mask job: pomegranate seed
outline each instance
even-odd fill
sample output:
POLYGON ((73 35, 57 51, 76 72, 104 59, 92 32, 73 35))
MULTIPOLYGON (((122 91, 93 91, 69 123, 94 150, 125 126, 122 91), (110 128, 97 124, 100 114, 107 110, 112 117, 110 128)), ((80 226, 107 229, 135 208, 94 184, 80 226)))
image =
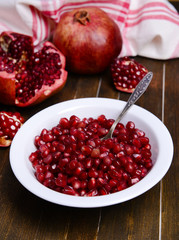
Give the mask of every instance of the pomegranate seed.
POLYGON ((115 170, 110 170, 109 173, 111 178, 114 179, 120 180, 122 176, 119 172, 114 169, 115 170))
POLYGON ((124 148, 127 155, 132 155, 134 151, 133 152, 133 147, 130 145, 126 144, 124 148))
POLYGON ((88 173, 85 171, 84 171, 80 173, 79 178, 82 180, 86 180, 88 177, 88 173))
POLYGON ((98 136, 101 137, 107 134, 108 131, 104 128, 98 128, 98 136))
POLYGON ((36 173, 43 173, 45 169, 46 168, 42 165, 36 165, 35 168, 36 173))
POLYGON ((59 125, 63 128, 68 128, 70 125, 69 120, 66 118, 61 118, 59 122, 59 125))
POLYGON ((98 158, 100 155, 100 149, 98 148, 94 148, 91 153, 91 157, 96 158, 98 158))
POLYGON ((107 180, 100 177, 98 177, 96 182, 97 186, 101 186, 100 187, 105 185, 106 183, 107 185, 107 180))
POLYGON ((101 161, 99 158, 95 158, 93 163, 96 168, 100 165, 101 161))
POLYGON ((83 169, 82 167, 78 166, 74 171, 74 175, 77 175, 78 176, 82 173, 83 169))
POLYGON ((90 155, 92 151, 92 148, 89 146, 85 145, 81 147, 81 152, 85 155, 90 155))
POLYGON ((139 129, 135 129, 135 133, 136 133, 138 137, 144 137, 145 135, 144 131, 143 131, 139 129))
POLYGON ((134 167, 132 163, 128 163, 127 165, 126 163, 125 169, 128 173, 132 173, 134 171, 134 167))
POLYGON ((126 124, 126 128, 129 130, 131 130, 135 129, 135 124, 131 121, 130 121, 126 124))
POLYGON ((149 143, 149 139, 146 137, 141 137, 139 138, 141 143, 143 146, 148 144, 149 143))
POLYGON ((85 160, 84 164, 87 169, 91 169, 93 165, 93 159, 89 158, 85 160))
POLYGON ((117 153, 124 150, 124 145, 122 144, 116 143, 118 144, 114 144, 113 147, 113 152, 116 153, 117 153))
POLYGON ((77 194, 73 187, 71 186, 66 186, 63 188, 63 192, 64 194, 73 195, 77 195, 77 194))
POLYGON ((77 179, 72 182, 72 186, 74 189, 78 189, 81 188, 81 182, 77 179))
POLYGON ((133 185, 140 181, 139 177, 132 177, 130 180, 130 184, 133 185))
POLYGON ((80 196, 85 196, 86 194, 86 190, 82 189, 78 192, 80 192, 80 196))
POLYGON ((142 145, 140 139, 138 138, 134 138, 136 139, 132 139, 132 141, 133 145, 137 147, 137 148, 141 148, 142 145))
POLYGON ((36 152, 31 153, 29 157, 29 159, 32 163, 33 162, 38 159, 38 151, 34 151, 36 152))
POLYGON ((73 170, 76 168, 77 168, 78 164, 78 161, 76 160, 72 160, 71 162, 70 160, 69 167, 72 171, 73 170))
POLYGON ((98 176, 98 171, 96 169, 92 168, 91 168, 88 173, 88 176, 91 178, 97 178, 98 176))
POLYGON ((51 129, 53 130, 52 131, 55 136, 60 136, 62 133, 63 132, 59 129, 61 128, 55 127, 51 129))
POLYGON ((99 191, 99 195, 107 195, 108 193, 108 191, 103 187, 104 188, 100 188, 99 191))
POLYGON ((39 182, 42 183, 43 183, 43 182, 45 178, 44 173, 36 173, 36 177, 39 182))
POLYGON ((111 165, 112 161, 110 157, 108 156, 107 156, 103 158, 103 161, 104 165, 109 166, 111 165))
POLYGON ((142 156, 139 152, 139 154, 135 153, 137 154, 133 154, 133 157, 136 162, 139 162, 142 158, 142 156))
POLYGON ((145 162, 145 166, 148 170, 149 169, 153 166, 152 161, 151 159, 147 159, 145 162))
POLYGON ((141 152, 142 156, 145 158, 150 158, 151 156, 151 151, 150 151, 146 149, 142 149, 141 152))
POLYGON ((87 180, 82 180, 81 183, 80 187, 83 189, 86 189, 87 188, 87 184, 88 184, 87 180))
POLYGON ((62 178, 58 177, 59 178, 56 178, 55 182, 57 186, 61 187, 65 187, 67 185, 67 181, 66 178, 62 178))
POLYGON ((98 195, 98 191, 99 190, 95 189, 90 191, 86 194, 84 195, 88 197, 97 196, 98 195))
POLYGON ((109 184, 111 188, 116 187, 118 183, 119 182, 115 179, 110 179, 109 184))
POLYGON ((48 154, 47 157, 43 158, 44 163, 46 164, 50 164, 51 163, 53 159, 52 155, 48 154))
POLYGON ((45 178, 51 178, 51 179, 55 176, 49 171, 48 170, 45 174, 45 178))
POLYGON ((90 189, 90 190, 95 188, 96 186, 96 179, 94 178, 90 178, 88 182, 88 189, 90 189))

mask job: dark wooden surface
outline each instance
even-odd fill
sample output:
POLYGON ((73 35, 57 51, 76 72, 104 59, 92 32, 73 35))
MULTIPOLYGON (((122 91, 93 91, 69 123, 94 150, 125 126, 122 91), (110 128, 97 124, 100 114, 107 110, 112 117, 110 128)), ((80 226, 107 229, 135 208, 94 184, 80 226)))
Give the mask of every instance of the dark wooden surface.
MULTIPOLYGON (((179 187, 179 180, 178 176, 179 166, 179 111, 179 103, 178 99, 179 91, 179 59, 162 61, 139 57, 135 58, 155 74, 147 92, 136 104, 150 111, 162 120, 171 133, 174 144, 174 156, 172 164, 169 170, 160 183, 144 194, 132 200, 112 206, 102 208, 86 209, 71 208, 53 204, 45 201, 35 196, 26 190, 16 179, 10 167, 9 160, 9 148, 4 149, 0 148, 0 240, 102 240, 175 240, 179 239, 179 195, 178 191, 179 187)), ((64 89, 59 93, 42 103, 32 108, 20 109, 0 105, 0 110, 19 110, 26 120, 42 109, 57 103, 70 99, 86 97, 105 97, 124 100, 128 99, 129 95, 124 93, 120 93, 115 90, 113 86, 108 70, 102 74, 93 76, 81 76, 69 74, 67 83, 64 89)), ((175 6, 179 9, 179 4, 175 2, 175 6)))

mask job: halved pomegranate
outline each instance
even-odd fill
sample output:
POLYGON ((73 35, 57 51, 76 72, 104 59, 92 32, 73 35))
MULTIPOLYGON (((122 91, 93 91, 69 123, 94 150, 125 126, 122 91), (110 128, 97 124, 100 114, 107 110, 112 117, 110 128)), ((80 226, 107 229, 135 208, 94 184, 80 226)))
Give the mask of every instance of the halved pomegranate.
POLYGON ((12 113, 14 112, 9 112, 1 111, 0 114, 0 147, 7 147, 11 145, 12 140, 17 132, 24 122, 24 118, 18 112, 12 113))
POLYGON ((35 104, 41 102, 45 99, 63 88, 66 82, 67 76, 67 72, 64 70, 66 61, 64 55, 58 50, 55 47, 52 43, 46 42, 36 47, 33 46, 33 40, 31 36, 23 35, 18 33, 10 32, 3 32, 0 36, 0 103, 11 105, 15 105, 23 107, 35 104))
POLYGON ((146 68, 136 61, 135 60, 128 57, 122 57, 124 58, 119 58, 115 59, 111 65, 111 73, 114 84, 117 90, 119 90, 125 92, 132 93, 134 90, 136 86, 142 79, 146 74, 148 71, 146 68))

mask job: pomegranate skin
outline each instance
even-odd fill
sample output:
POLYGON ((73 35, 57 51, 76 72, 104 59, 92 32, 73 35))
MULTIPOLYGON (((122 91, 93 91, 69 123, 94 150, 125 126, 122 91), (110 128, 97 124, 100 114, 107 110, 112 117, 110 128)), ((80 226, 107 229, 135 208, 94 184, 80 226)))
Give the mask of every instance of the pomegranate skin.
POLYGON ((86 8, 79 8, 72 11, 63 14, 54 32, 53 37, 53 42, 56 47, 65 55, 68 69, 69 70, 75 73, 84 74, 92 74, 99 73, 105 70, 109 65, 114 58, 118 56, 121 51, 122 47, 122 39, 120 31, 116 23, 102 10, 98 8, 92 7, 88 7, 86 8))

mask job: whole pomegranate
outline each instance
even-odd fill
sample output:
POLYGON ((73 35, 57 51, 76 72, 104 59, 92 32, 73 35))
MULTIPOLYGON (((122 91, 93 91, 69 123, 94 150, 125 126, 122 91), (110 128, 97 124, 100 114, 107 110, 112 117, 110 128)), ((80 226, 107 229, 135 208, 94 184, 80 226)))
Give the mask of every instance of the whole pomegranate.
POLYGON ((116 23, 109 17, 107 13, 98 8, 92 7, 88 7, 84 8, 79 8, 63 14, 54 32, 53 41, 57 48, 65 55, 68 69, 73 72, 81 74, 92 74, 102 72, 110 64, 113 59, 118 56, 121 50, 122 46, 122 39, 120 31, 116 23))
POLYGON ((64 69, 65 67, 65 58, 63 54, 58 50, 55 47, 52 43, 46 42, 34 48, 33 44, 33 40, 31 36, 27 36, 22 34, 11 32, 3 32, 0 36, 0 103, 11 105, 15 105, 23 107, 35 104, 41 102, 48 97, 53 94, 62 89, 65 84, 67 77, 67 73, 64 69))
POLYGON ((24 122, 24 118, 21 116, 19 112, 9 112, 1 111, 0 114, 0 147, 6 147, 10 146, 11 142, 17 132, 24 122))

